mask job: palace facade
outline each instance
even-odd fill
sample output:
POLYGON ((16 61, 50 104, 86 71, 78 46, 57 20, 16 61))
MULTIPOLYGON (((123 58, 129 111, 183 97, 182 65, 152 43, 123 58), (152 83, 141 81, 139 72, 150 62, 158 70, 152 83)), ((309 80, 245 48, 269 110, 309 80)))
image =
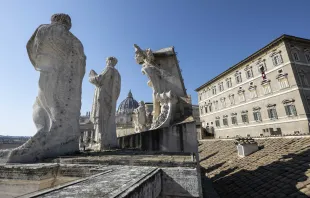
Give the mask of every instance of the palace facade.
POLYGON ((212 136, 216 138, 232 138, 237 136, 252 137, 282 135, 294 135, 309 134, 310 112, 310 40, 287 35, 282 35, 261 49, 204 84, 195 90, 198 94, 200 120, 204 129, 198 136, 202 139, 212 136))

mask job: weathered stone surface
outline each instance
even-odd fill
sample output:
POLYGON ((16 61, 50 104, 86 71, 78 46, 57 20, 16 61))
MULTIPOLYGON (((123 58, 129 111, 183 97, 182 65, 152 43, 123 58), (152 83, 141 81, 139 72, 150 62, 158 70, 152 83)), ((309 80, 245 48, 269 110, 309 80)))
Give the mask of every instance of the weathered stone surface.
POLYGON ((192 110, 191 105, 190 96, 187 95, 182 76, 179 68, 178 63, 175 52, 173 47, 167 48, 154 52, 150 49, 142 50, 138 45, 134 45, 135 49, 135 56, 136 62, 142 66, 141 72, 147 76, 149 80, 148 85, 153 89, 153 119, 151 129, 156 129, 164 127, 168 127, 177 121, 183 120, 192 115, 192 110))
POLYGON ((47 164, 0 165, 0 197, 13 197, 17 196, 26 197, 136 197, 165 197, 199 197, 199 175, 196 168, 196 163, 188 163, 192 160, 187 156, 175 155, 141 155, 137 156, 133 155, 122 156, 114 155, 105 155, 109 162, 114 161, 114 166, 96 156, 97 161, 90 158, 84 158, 84 161, 57 160, 61 163, 47 164), (78 163, 80 162, 85 164, 63 164, 68 162, 78 163), (124 160, 125 157, 133 161, 124 160))
POLYGON ((120 167, 111 167, 112 171, 93 177, 81 182, 41 195, 37 197, 46 197, 50 198, 57 197, 84 197, 82 198, 91 197, 134 197, 141 198, 145 197, 156 198, 161 191, 161 178, 159 170, 155 168, 147 167, 141 167, 124 166, 120 167))
POLYGON ((162 196, 165 197, 165 196, 178 197, 199 197, 199 190, 200 186, 198 181, 198 177, 196 169, 174 168, 162 168, 163 174, 162 178, 163 182, 162 196))
POLYGON ((95 139, 99 144, 98 148, 94 148, 94 150, 100 150, 113 148, 118 146, 116 132, 115 115, 116 107, 116 103, 120 93, 121 85, 121 77, 118 71, 114 68, 117 63, 117 59, 114 57, 108 57, 106 61, 106 67, 104 71, 98 75, 95 71, 91 70, 89 77, 89 81, 96 86, 95 91, 90 119, 94 124, 96 138, 95 139))
POLYGON ((33 119, 38 131, 31 139, 21 146, 9 152, 7 162, 15 163, 16 162, 24 163, 29 162, 34 162, 44 158, 53 157, 75 152, 79 150, 79 120, 81 104, 81 84, 85 73, 86 57, 84 54, 82 43, 69 31, 71 27, 71 20, 69 16, 64 14, 56 14, 51 17, 51 24, 43 24, 38 27, 30 39, 27 44, 27 49, 30 60, 36 70, 40 72, 39 87, 39 92, 33 107, 33 119))
POLYGON ((193 159, 191 155, 187 154, 172 155, 160 153, 155 153, 151 154, 151 153, 135 151, 135 153, 118 151, 120 152, 104 152, 100 154, 95 153, 90 156, 74 156, 70 157, 68 156, 64 158, 61 157, 58 159, 53 160, 59 162, 62 164, 90 164, 111 165, 121 165, 144 166, 168 167, 181 167, 196 168, 197 162, 193 159))

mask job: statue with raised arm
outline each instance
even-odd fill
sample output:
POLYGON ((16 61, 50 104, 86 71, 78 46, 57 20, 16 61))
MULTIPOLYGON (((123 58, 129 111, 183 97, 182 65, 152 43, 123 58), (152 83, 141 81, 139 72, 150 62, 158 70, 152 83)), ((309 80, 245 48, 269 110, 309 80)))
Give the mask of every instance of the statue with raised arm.
POLYGON ((100 143, 100 148, 97 148, 101 150, 117 147, 116 125, 115 120, 116 107, 116 103, 120 93, 121 83, 121 77, 117 69, 114 68, 117 63, 117 59, 114 57, 108 57, 106 60, 106 67, 102 73, 98 75, 94 70, 91 70, 89 77, 90 82, 95 85, 95 92, 93 100, 93 104, 91 113, 90 118, 94 124, 94 128, 97 139, 100 143))
POLYGON ((79 151, 79 139, 80 133, 79 124, 79 120, 81 104, 81 88, 82 82, 85 72, 86 58, 81 41, 70 32, 71 24, 70 16, 65 14, 54 14, 51 18, 51 24, 44 24, 39 26, 35 31, 27 44, 27 50, 30 60, 36 71, 40 72, 39 87, 38 95, 33 106, 33 118, 37 132, 31 139, 21 146, 11 151, 8 156, 8 162, 25 163, 38 161, 45 158, 55 157, 79 151))

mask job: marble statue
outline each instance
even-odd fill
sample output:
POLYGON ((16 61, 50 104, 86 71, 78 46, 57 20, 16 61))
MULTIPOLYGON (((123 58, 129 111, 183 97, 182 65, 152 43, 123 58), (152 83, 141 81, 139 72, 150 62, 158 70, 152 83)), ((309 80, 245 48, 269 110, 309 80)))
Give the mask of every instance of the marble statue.
POLYGON ((139 102, 139 107, 134 110, 134 115, 135 113, 134 119, 135 131, 138 132, 144 131, 147 130, 147 114, 144 102, 142 101, 139 102))
POLYGON ((79 120, 81 104, 81 88, 82 82, 85 72, 86 58, 81 41, 70 32, 71 24, 70 16, 65 14, 54 14, 51 18, 51 24, 44 24, 39 26, 32 35, 26 46, 29 58, 36 71, 40 72, 39 87, 38 95, 33 106, 33 119, 38 132, 27 142, 9 153, 7 162, 14 163, 26 163, 35 162, 45 158, 55 157, 75 152, 79 150, 79 139, 80 133, 79 124, 79 120))
POLYGON ((151 126, 153 118, 152 112, 147 105, 145 105, 146 113, 146 127, 147 129, 151 128, 151 126))
POLYGON ((89 77, 90 82, 95 85, 95 92, 94 96, 92 109, 90 117, 91 120, 94 124, 95 133, 98 137, 98 141, 100 142, 100 148, 97 150, 102 150, 117 147, 116 125, 115 121, 116 103, 120 93, 121 83, 121 77, 117 69, 114 68, 117 63, 117 59, 114 57, 108 57, 106 60, 106 67, 102 73, 98 75, 94 70, 91 70, 89 77))
POLYGON ((183 80, 178 63, 175 52, 173 47, 165 48, 158 51, 154 52, 150 49, 142 50, 139 46, 135 44, 135 58, 137 63, 142 66, 141 72, 147 76, 149 80, 147 84, 152 88, 153 92, 153 118, 152 123, 150 129, 155 129, 168 126, 187 117, 192 115, 190 96, 187 95, 183 80))

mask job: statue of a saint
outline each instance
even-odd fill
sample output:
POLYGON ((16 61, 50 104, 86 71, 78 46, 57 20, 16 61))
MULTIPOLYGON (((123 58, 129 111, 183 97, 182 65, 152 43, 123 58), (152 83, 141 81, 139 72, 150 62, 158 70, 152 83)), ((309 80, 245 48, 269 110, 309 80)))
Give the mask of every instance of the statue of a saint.
POLYGON ((94 96, 92 109, 90 117, 91 120, 94 124, 95 134, 99 137, 97 141, 100 141, 100 150, 112 148, 118 146, 116 134, 116 125, 115 121, 116 103, 120 93, 121 83, 121 77, 117 69, 114 68, 117 63, 117 59, 114 57, 108 57, 106 60, 106 67, 102 73, 98 75, 94 70, 91 70, 89 77, 90 82, 95 85, 95 92, 94 96))
POLYGON ((147 122, 147 117, 144 101, 140 101, 139 103, 139 107, 134 110, 135 116, 135 121, 134 123, 135 127, 135 131, 137 132, 141 132, 147 130, 146 126, 147 122))
POLYGON ((33 106, 33 119, 37 129, 37 132, 31 139, 21 146, 13 150, 10 154, 7 162, 18 162, 23 163, 30 162, 34 162, 44 158, 55 157, 75 152, 79 150, 79 138, 80 134, 79 121, 81 102, 81 87, 83 78, 85 73, 86 57, 84 53, 83 46, 79 39, 77 38, 69 31, 71 27, 71 20, 69 15, 63 14, 54 14, 51 18, 51 24, 44 24, 39 26, 35 31, 27 44, 27 51, 31 62, 35 69, 40 72, 39 87, 38 95, 33 106))

